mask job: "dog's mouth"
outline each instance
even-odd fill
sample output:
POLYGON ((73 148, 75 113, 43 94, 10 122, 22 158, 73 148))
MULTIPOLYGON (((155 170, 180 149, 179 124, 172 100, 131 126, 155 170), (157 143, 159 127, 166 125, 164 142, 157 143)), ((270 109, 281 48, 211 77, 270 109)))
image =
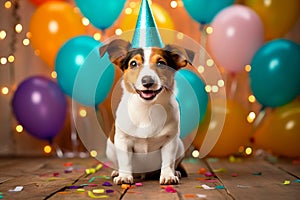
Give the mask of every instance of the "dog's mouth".
POLYGON ((163 87, 162 87, 157 90, 140 90, 136 89, 136 91, 140 96, 142 99, 149 100, 153 100, 163 89, 163 87))

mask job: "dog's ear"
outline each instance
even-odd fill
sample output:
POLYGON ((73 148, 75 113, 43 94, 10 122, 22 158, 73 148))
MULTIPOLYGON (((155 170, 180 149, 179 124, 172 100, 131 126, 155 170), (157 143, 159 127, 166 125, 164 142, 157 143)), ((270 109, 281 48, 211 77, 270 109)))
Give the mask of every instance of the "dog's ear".
POLYGON ((192 64, 194 57, 195 53, 192 51, 188 49, 186 49, 176 45, 168 45, 170 44, 166 45, 164 49, 171 54, 172 58, 176 64, 177 66, 176 70, 180 69, 180 68, 184 67, 188 64, 192 64))
POLYGON ((111 61, 111 62, 120 67, 121 67, 121 63, 124 58, 125 58, 127 53, 131 47, 131 43, 127 41, 121 39, 117 39, 110 42, 110 43, 103 46, 99 48, 99 52, 101 57, 103 57, 106 52, 107 52, 111 61))

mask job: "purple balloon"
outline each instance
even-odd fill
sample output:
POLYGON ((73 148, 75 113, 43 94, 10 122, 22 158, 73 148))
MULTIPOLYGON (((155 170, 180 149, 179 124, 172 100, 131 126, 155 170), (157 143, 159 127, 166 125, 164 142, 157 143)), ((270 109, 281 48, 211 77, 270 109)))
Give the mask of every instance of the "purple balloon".
POLYGON ((34 137, 52 142, 53 138, 59 133, 63 126, 66 118, 67 108, 67 102, 64 94, 56 83, 49 79, 45 77, 38 76, 34 76, 27 79, 22 82, 18 87, 13 97, 12 104, 15 115, 18 121, 24 128, 29 133, 34 137))

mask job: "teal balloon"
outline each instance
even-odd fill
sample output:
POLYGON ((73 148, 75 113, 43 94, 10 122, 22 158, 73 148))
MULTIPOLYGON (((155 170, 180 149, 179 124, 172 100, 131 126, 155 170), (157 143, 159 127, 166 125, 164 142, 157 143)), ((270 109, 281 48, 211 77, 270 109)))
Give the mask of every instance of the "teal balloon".
POLYGON ((284 39, 278 39, 269 42, 262 46, 256 53, 253 58, 251 63, 250 80, 250 85, 253 93, 259 103, 266 107, 277 107, 288 103, 294 99, 299 95, 300 91, 300 45, 288 40, 284 39))
POLYGON ((175 75, 176 85, 175 95, 179 105, 180 113, 180 137, 183 138, 185 137, 197 128, 199 124, 205 116, 207 110, 208 100, 208 95, 205 89, 205 85, 199 76, 193 72, 189 70, 185 69, 180 69, 182 70, 177 71, 175 75))
POLYGON ((56 57, 55 66, 55 70, 57 74, 57 81, 63 92, 81 104, 89 106, 94 106, 102 102, 107 96, 113 84, 114 76, 114 66, 109 61, 107 57, 100 58, 99 52, 99 48, 102 44, 89 36, 77 36, 67 41, 60 49, 56 57))
POLYGON ((183 3, 185 8, 191 17, 199 23, 202 24, 206 24, 211 23, 213 19, 217 14, 220 11, 224 8, 229 6, 233 4, 235 0, 183 0, 183 3))
POLYGON ((108 28, 114 24, 114 23, 118 18, 122 11, 125 4, 126 0, 75 0, 75 2, 77 6, 85 17, 89 19, 89 20, 95 27, 99 29, 104 30, 108 28))

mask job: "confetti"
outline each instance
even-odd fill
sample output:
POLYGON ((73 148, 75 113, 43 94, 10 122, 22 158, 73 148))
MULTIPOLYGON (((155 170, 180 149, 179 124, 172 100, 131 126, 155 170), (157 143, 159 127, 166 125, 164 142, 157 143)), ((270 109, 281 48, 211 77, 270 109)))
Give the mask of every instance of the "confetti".
POLYGON ((222 172, 226 172, 226 169, 224 168, 220 168, 218 169, 214 169, 213 172, 215 173, 222 172))
POLYGON ((105 190, 103 189, 93 189, 92 192, 96 194, 101 194, 105 192, 105 190))
POLYGON ((291 183, 291 181, 287 180, 286 180, 281 184, 286 185, 290 185, 291 183))
POLYGON ((105 191, 107 194, 114 193, 114 190, 110 189, 106 189, 108 190, 105 191))
POLYGON ((113 185, 109 182, 105 182, 101 185, 104 186, 111 186, 113 185))
POLYGON ((92 174, 93 174, 97 171, 96 170, 95 168, 89 168, 85 170, 85 171, 87 175, 92 174))
POLYGON ((96 171, 100 170, 103 166, 102 164, 98 164, 95 168, 96 171))
POLYGON ((97 184, 87 184, 87 186, 92 187, 97 187, 99 185, 97 184))
POLYGON ((256 173, 252 173, 252 175, 261 176, 262 174, 262 172, 254 172, 256 173))
POLYGON ((81 186, 71 185, 73 186, 68 186, 67 189, 76 189, 83 188, 85 186, 79 185, 81 186))
POLYGON ((217 189, 224 189, 226 188, 222 185, 218 185, 214 188, 217 189))
POLYGON ((208 158, 207 161, 213 163, 215 163, 219 161, 219 159, 217 158, 208 158))
POLYGON ((91 177, 88 181, 90 183, 94 181, 95 179, 95 177, 91 177))
POLYGON ((293 182, 300 183, 300 179, 298 179, 293 182))
POLYGON ((88 196, 91 198, 98 198, 101 199, 108 198, 110 197, 106 195, 102 195, 96 196, 92 191, 88 191, 88 196))
POLYGON ((184 194, 184 197, 187 198, 195 198, 197 196, 194 194, 184 194))
POLYGON ((207 198, 207 195, 203 194, 197 194, 195 195, 199 198, 207 198))
POLYGON ((177 192, 175 188, 171 185, 170 186, 166 186, 165 189, 166 192, 171 193, 176 193, 177 192))
POLYGON ((74 168, 69 168, 65 170, 64 169, 64 173, 72 173, 73 169, 74 168))
POLYGON ((142 183, 138 182, 134 184, 136 185, 135 186, 139 187, 143 185, 142 183))
POLYGON ((128 189, 132 187, 130 184, 122 184, 121 187, 123 189, 128 189))
POLYGON ((75 191, 79 192, 85 192, 85 189, 81 188, 80 188, 75 191))
POLYGON ((58 174, 60 173, 57 172, 53 173, 54 178, 55 177, 58 177, 60 175, 58 174))
POLYGON ((0 192, 0 199, 3 199, 4 197, 2 192, 0 192))
POLYGON ((237 177, 238 175, 238 173, 232 173, 232 177, 237 177))
POLYGON ((203 189, 208 190, 216 189, 213 187, 211 187, 207 185, 203 184, 204 185, 201 185, 203 189))
POLYGON ((23 190, 23 186, 17 186, 13 189, 10 189, 9 192, 21 192, 23 190))
POLYGON ((204 168, 200 168, 198 171, 198 174, 205 174, 207 171, 208 170, 204 168))
POLYGON ((67 162, 63 164, 65 165, 64 166, 68 167, 73 166, 73 163, 71 162, 67 162))
POLYGON ((237 185, 238 188, 250 188, 252 186, 242 185, 237 185))
POLYGON ((214 174, 210 172, 206 172, 204 175, 207 177, 211 177, 215 175, 214 174))

